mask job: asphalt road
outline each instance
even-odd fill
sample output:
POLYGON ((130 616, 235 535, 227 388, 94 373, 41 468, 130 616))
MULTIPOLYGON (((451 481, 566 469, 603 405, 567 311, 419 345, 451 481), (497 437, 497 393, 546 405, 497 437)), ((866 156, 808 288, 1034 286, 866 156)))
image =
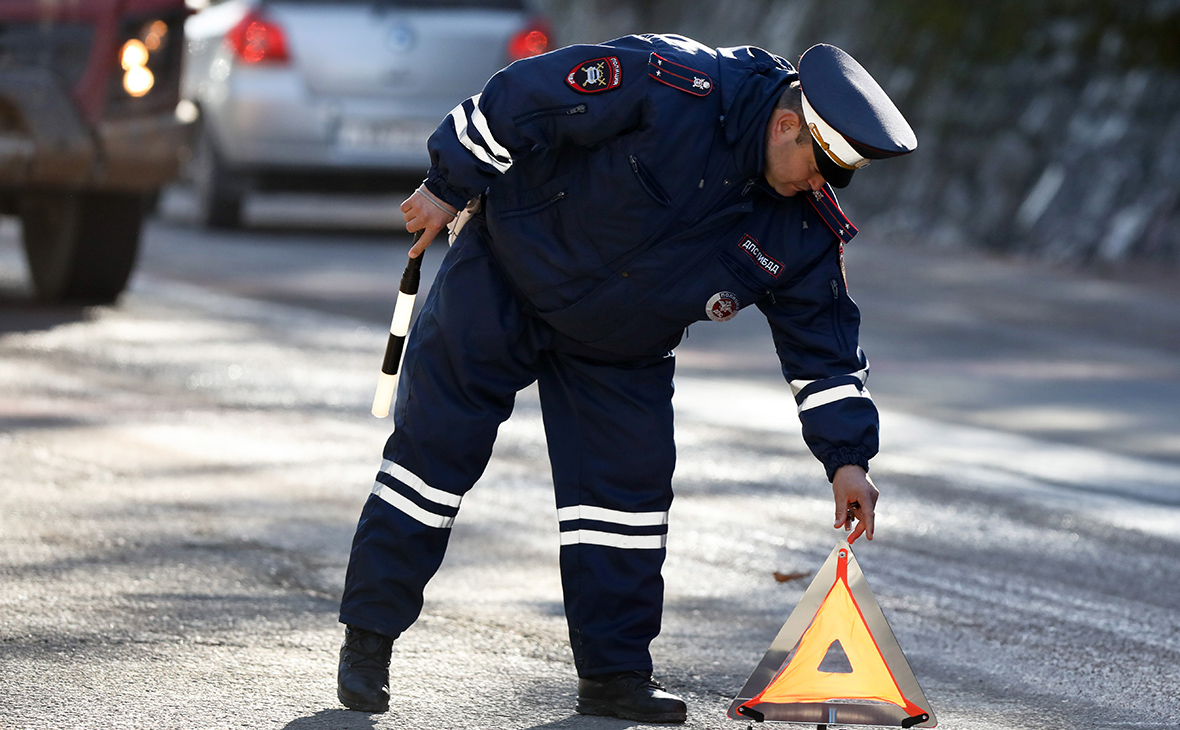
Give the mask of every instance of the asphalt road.
MULTIPOLYGON (((429 588, 423 619, 397 643, 392 670, 393 708, 386 716, 346 712, 335 701, 336 607, 356 516, 371 486, 389 424, 367 415, 408 237, 391 232, 393 199, 266 198, 253 201, 247 231, 211 234, 191 226, 186 196, 175 193, 146 232, 140 270, 118 307, 55 309, 30 303, 13 221, 0 223, 0 728, 569 729, 620 730, 631 723, 573 714, 575 677, 566 644, 557 571, 558 538, 539 411, 533 392, 522 395, 481 485, 465 500, 443 569, 429 588)), ((883 413, 883 450, 872 471, 882 491, 876 541, 856 543, 856 555, 943 728, 1178 728, 1180 723, 1180 301, 1173 280, 1127 275, 1103 278, 972 254, 875 243, 869 231, 848 248, 850 289, 864 311, 863 343, 874 367, 869 385, 883 413)), ((778 583, 773 572, 815 571, 842 534, 830 529, 830 495, 817 462, 805 451, 764 323, 753 310, 726 324, 700 323, 677 353, 678 476, 668 544, 666 627, 654 647, 660 678, 690 702, 689 728, 740 728, 723 713, 806 588, 807 579, 778 583)), ((442 255, 431 250, 427 278, 442 255)))

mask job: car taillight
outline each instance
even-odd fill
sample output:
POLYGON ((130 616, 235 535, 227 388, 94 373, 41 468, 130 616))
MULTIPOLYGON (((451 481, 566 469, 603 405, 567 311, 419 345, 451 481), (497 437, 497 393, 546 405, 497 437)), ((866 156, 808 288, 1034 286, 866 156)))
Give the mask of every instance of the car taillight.
POLYGON ((535 20, 511 38, 508 45, 508 53, 510 60, 514 61, 542 54, 549 50, 551 46, 552 32, 548 24, 541 20, 535 20))
POLYGON ((251 11, 225 36, 225 41, 239 59, 247 63, 276 62, 285 62, 289 60, 285 35, 281 27, 272 21, 264 18, 257 11, 251 11))

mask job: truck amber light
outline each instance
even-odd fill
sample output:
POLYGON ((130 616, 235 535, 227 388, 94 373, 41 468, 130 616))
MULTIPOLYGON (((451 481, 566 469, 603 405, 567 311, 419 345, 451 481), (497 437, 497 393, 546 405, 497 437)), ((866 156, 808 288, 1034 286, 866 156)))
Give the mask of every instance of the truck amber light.
POLYGON ((134 67, 146 67, 149 57, 149 52, 145 44, 136 38, 128 41, 123 45, 120 56, 122 69, 128 70, 134 67))
POLYGON ((250 12, 225 36, 225 41, 237 57, 246 63, 275 62, 286 62, 289 58, 284 33, 280 26, 263 18, 256 12, 250 12))
POLYGON ((158 20, 150 23, 147 27, 143 42, 149 51, 154 51, 160 48, 164 41, 168 33, 168 27, 165 22, 158 20))
POLYGON ((549 50, 551 33, 543 23, 535 22, 528 27, 513 36, 508 45, 508 55, 513 61, 542 54, 549 50))
POLYGON ((147 94, 153 88, 155 81, 154 76, 150 70, 142 66, 133 66, 124 73, 123 85, 126 92, 133 97, 141 97, 147 94))
POLYGON ((121 49, 120 56, 121 65, 124 70, 123 85, 124 90, 132 97, 143 97, 153 88, 155 81, 154 75, 147 67, 150 55, 148 50, 144 43, 136 38, 126 42, 121 49))

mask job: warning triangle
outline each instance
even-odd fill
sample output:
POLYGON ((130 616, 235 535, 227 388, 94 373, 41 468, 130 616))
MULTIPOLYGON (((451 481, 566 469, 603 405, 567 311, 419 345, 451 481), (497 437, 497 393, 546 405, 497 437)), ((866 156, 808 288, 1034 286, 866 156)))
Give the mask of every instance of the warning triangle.
POLYGON ((815 724, 851 724, 933 728, 938 723, 846 541, 841 541, 834 549, 727 712, 730 718, 815 724))

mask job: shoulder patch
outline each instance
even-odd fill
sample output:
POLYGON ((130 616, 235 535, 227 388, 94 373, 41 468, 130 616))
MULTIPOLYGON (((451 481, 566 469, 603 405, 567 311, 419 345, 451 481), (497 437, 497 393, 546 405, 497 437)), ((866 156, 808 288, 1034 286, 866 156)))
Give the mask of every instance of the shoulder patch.
POLYGON ((648 75, 655 80, 690 94, 701 97, 708 95, 713 87, 713 82, 707 74, 669 60, 653 52, 649 58, 648 75))
POLYGON ((611 56, 593 59, 580 63, 566 75, 566 83, 577 92, 587 94, 613 90, 621 84, 621 64, 618 57, 611 56))
POLYGON ((842 243, 849 243, 858 232, 857 228, 850 222, 840 207, 829 185, 825 183, 821 189, 812 192, 807 198, 821 218, 842 243))

